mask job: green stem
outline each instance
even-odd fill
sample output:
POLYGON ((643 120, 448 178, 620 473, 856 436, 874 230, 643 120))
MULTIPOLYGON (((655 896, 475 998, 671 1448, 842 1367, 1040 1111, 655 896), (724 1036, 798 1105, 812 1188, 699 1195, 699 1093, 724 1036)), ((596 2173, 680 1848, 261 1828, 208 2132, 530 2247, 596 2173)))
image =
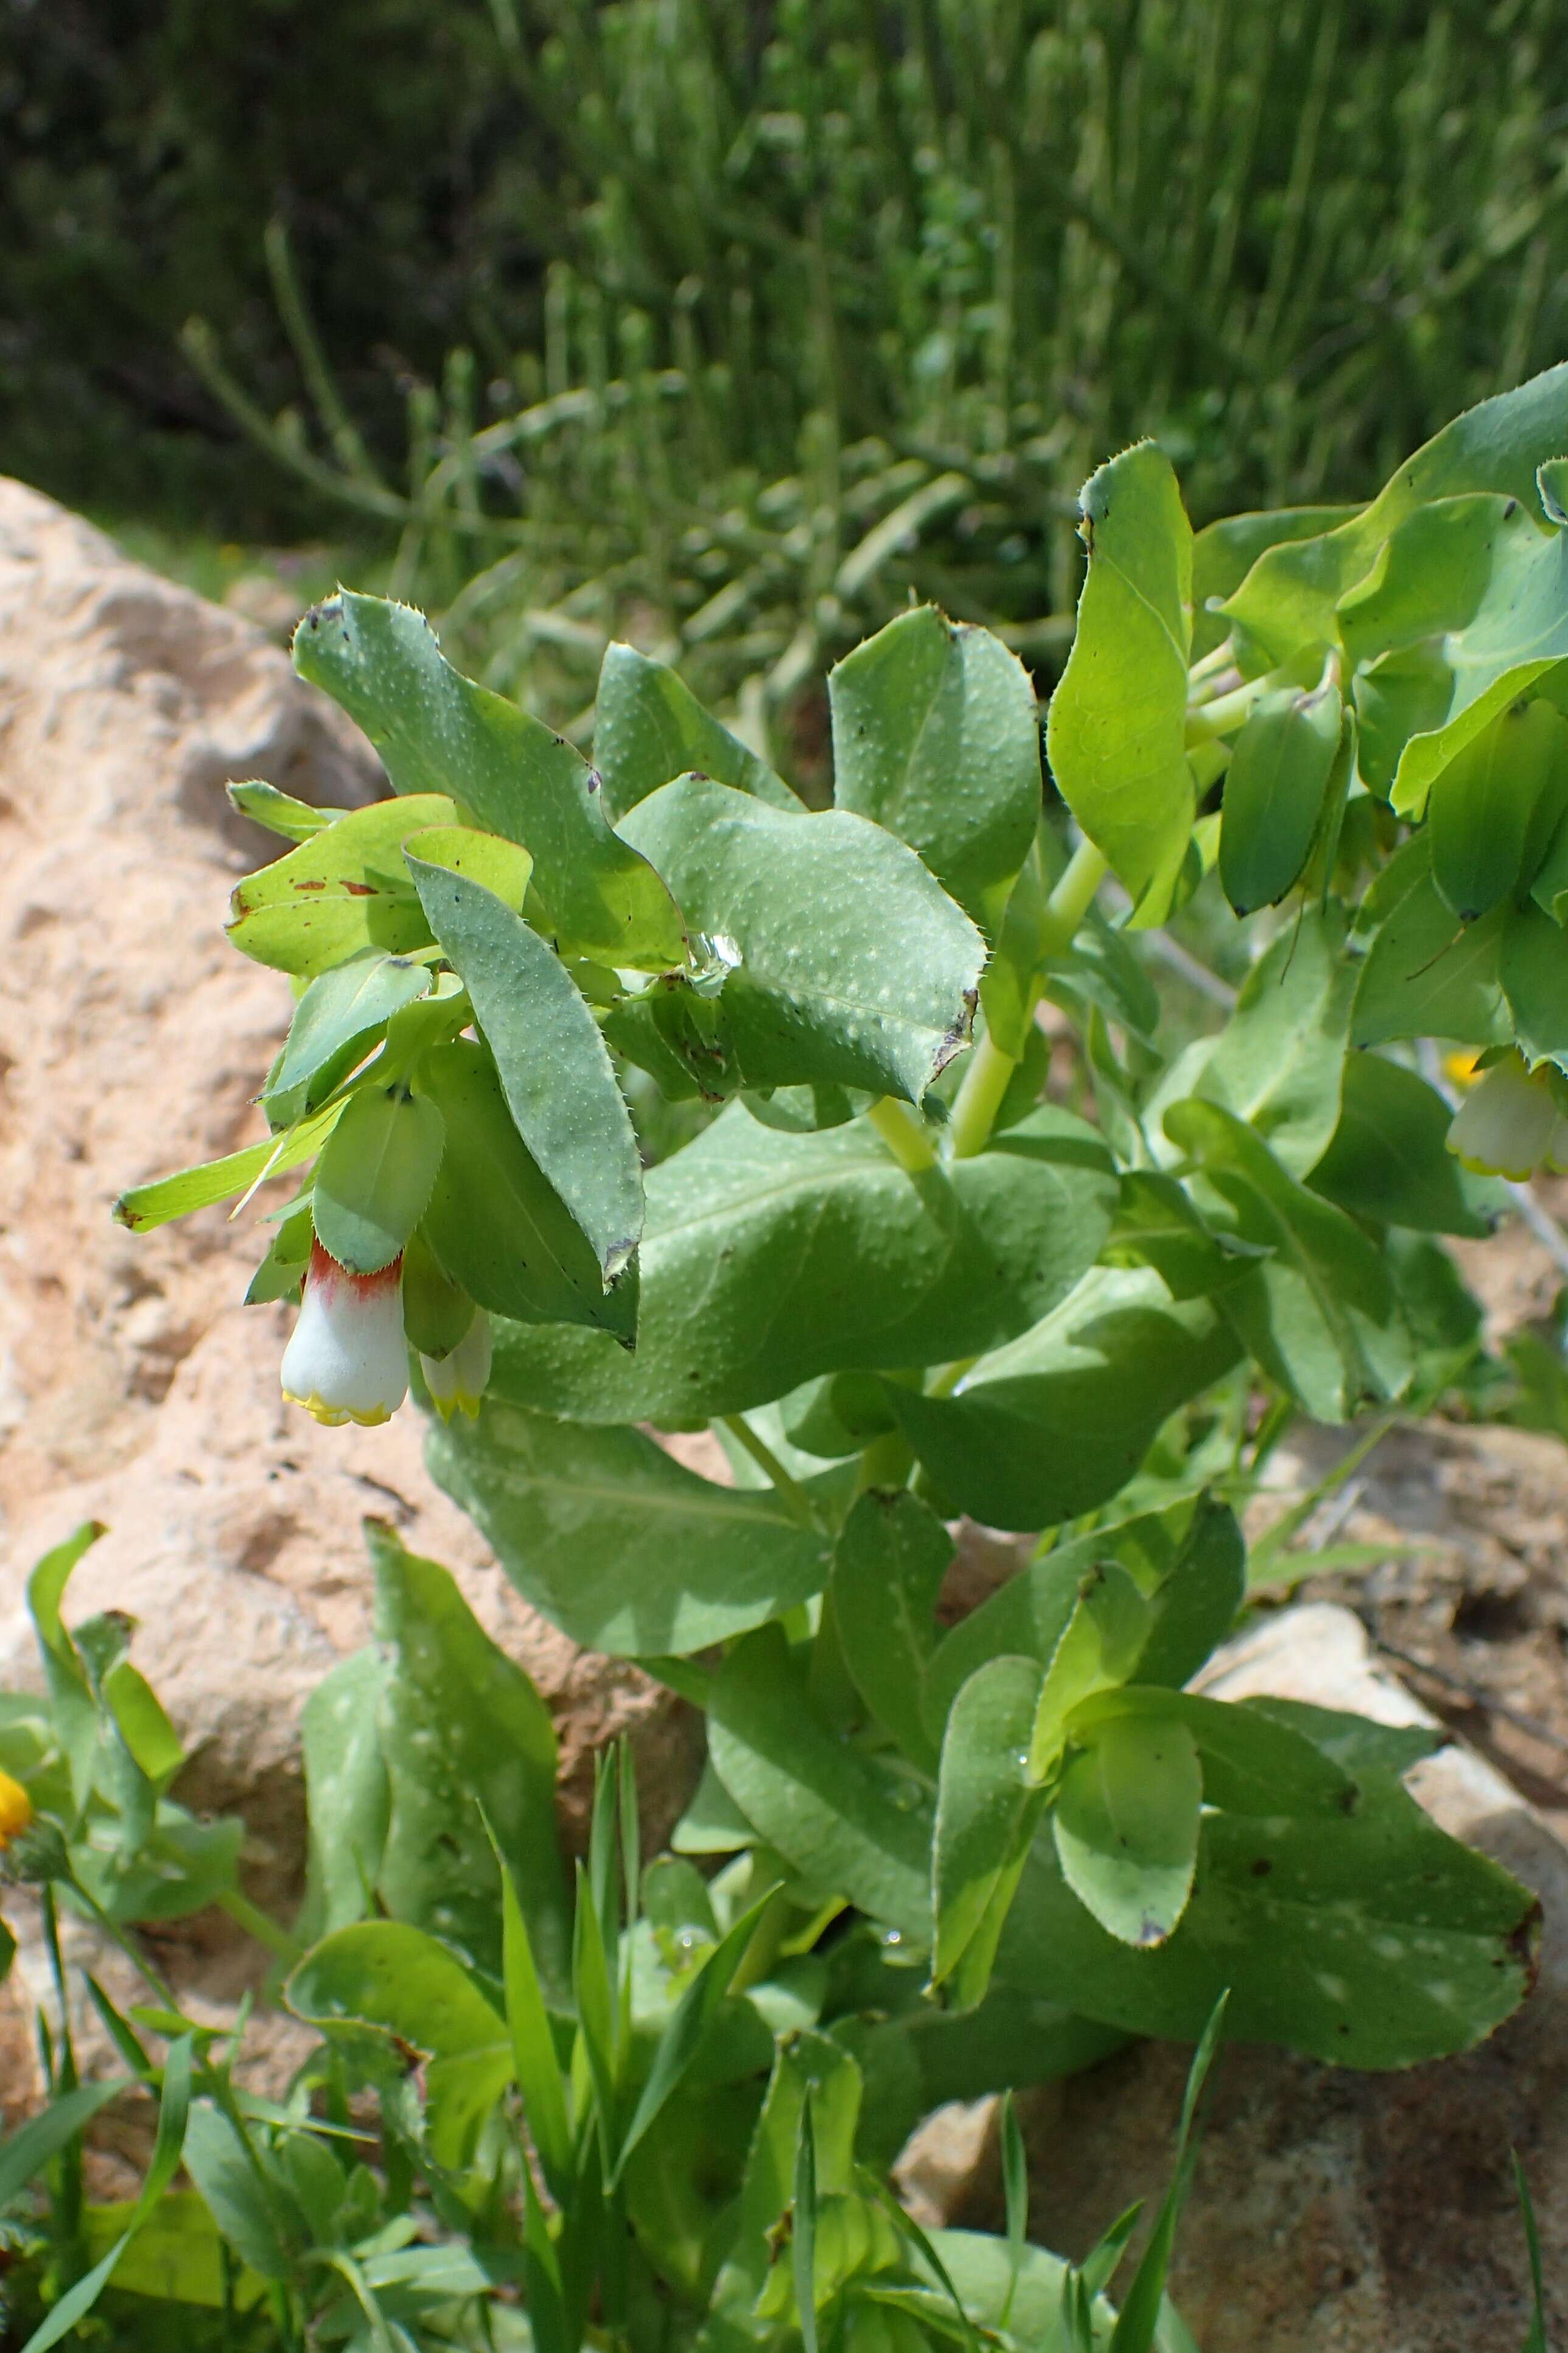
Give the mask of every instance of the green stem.
POLYGON ((1042 927, 1043 958, 1047 959, 1063 954, 1074 939, 1108 869, 1108 859, 1086 836, 1080 841, 1046 901, 1042 927))
POLYGON ((278 1923, 237 1889, 217 1897, 218 1907, 276 1958, 291 1968, 303 1957, 304 1947, 278 1923))
POLYGON ((774 1453, 740 1414, 721 1416, 723 1426, 765 1473, 782 1502, 800 1524, 814 1531, 817 1526, 816 1514, 807 1491, 791 1476, 774 1453))
POLYGON ((925 1173, 936 1166, 936 1155, 929 1141, 909 1109, 893 1098, 880 1097, 871 1104, 865 1115, 899 1166, 912 1175, 925 1173))
MULTIPOLYGON (((1018 1060, 999 1044, 988 1028, 978 1043, 955 1101, 949 1132, 953 1156, 959 1159, 976 1155, 985 1148, 1018 1060)), ((1043 915, 1041 932, 1042 962, 1061 956, 1070 946, 1107 871, 1109 862, 1097 846, 1086 838, 1080 841, 1049 896, 1043 915)), ((1031 985, 1028 1018, 1032 1019, 1038 987, 1031 985)))
POLYGON ((1188 712, 1185 739, 1188 748, 1235 733, 1245 721, 1257 701, 1265 694, 1291 682, 1288 665, 1250 681, 1188 712))
POLYGON ((1000 1047, 988 1029, 976 1046, 955 1101, 949 1132, 954 1158, 973 1156, 984 1149, 1009 1082, 1018 1066, 1017 1060, 1000 1047))
POLYGON ((863 1449, 857 1480, 859 1493, 873 1488, 895 1489, 906 1485, 913 1461, 913 1455, 907 1441, 899 1430, 881 1433, 863 1449))
POLYGON ((1282 1556, 1286 1547, 1323 1502, 1341 1486, 1402 1418, 1400 1409, 1393 1407, 1374 1419, 1365 1432, 1298 1502, 1266 1530, 1253 1547, 1248 1567, 1248 1587, 1268 1583, 1270 1567, 1282 1556))

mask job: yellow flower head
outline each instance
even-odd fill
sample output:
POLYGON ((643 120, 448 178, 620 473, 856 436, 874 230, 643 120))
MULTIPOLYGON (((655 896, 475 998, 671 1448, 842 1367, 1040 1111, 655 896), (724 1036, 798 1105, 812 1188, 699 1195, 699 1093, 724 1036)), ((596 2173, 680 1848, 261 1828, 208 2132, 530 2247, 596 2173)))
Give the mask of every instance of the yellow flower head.
POLYGON ((0 1852, 32 1824, 33 1809, 26 1791, 19 1782, 0 1769, 0 1852))

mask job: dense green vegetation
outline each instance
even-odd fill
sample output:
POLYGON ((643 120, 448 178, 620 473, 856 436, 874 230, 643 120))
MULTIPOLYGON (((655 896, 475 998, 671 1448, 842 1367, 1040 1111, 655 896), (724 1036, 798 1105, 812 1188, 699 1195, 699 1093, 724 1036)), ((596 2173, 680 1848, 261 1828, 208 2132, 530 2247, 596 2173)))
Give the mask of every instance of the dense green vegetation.
POLYGON ((391 0, 357 11, 354 44, 294 0, 205 11, 139 4, 105 19, 83 7, 11 13, 5 105, 22 164, 6 178, 0 305, 9 321, 0 386, 6 462, 63 495, 116 513, 200 515, 219 536, 356 534, 399 556, 396 585, 439 610, 464 657, 563 719, 586 704, 606 635, 621 631, 677 657, 703 691, 773 709, 916 588, 1042 658, 1076 585, 1072 492, 1097 459, 1151 430, 1181 467, 1193 515, 1365 492, 1454 408, 1557 357, 1566 319, 1563 247, 1568 61, 1545 0, 1238 9, 1223 0, 783 0, 744 11, 712 0, 500 0, 428 12, 391 0))

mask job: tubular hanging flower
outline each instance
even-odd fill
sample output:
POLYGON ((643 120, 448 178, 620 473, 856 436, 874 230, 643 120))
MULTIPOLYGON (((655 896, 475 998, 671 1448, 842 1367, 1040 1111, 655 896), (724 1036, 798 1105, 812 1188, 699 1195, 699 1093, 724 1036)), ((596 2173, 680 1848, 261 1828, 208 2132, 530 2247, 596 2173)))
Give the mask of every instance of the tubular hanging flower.
POLYGON ((475 1309, 472 1322, 461 1343, 441 1360, 421 1354, 420 1365, 432 1403, 443 1420, 448 1422, 458 1410, 475 1419, 490 1377, 493 1353, 490 1320, 482 1309, 475 1309))
POLYGON ((26 1788, 9 1774, 0 1770, 0 1852, 30 1827, 34 1818, 33 1808, 26 1788))
POLYGON ((361 1276, 346 1270, 315 1240, 305 1279, 302 1305, 280 1367, 283 1395, 327 1426, 382 1424, 403 1403, 408 1388, 408 1351, 403 1327, 400 1293, 401 1256, 374 1273, 361 1276))
POLYGON ((1530 1072, 1521 1057, 1515 1053, 1488 1069, 1467 1096, 1450 1124, 1447 1146, 1472 1171, 1522 1180, 1543 1166, 1568 1169, 1568 1120, 1559 1112, 1547 1067, 1530 1072))

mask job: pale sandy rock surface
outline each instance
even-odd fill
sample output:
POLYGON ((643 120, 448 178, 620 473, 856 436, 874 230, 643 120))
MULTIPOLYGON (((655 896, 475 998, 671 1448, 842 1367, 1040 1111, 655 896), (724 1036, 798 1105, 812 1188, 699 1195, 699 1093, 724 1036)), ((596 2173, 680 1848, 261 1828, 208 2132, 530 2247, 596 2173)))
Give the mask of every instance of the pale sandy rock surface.
POLYGON ((0 1684, 34 1679, 33 1645, 19 1604, 34 1558, 89 1516, 111 1531, 77 1571, 67 1617, 115 1606, 139 1620, 132 1649, 194 1753, 181 1795, 199 1809, 243 1810, 257 1845, 256 1892, 285 1902, 297 1883, 303 1841, 296 1730, 299 1705, 337 1655, 366 1638, 370 1584, 358 1524, 366 1512, 390 1517, 410 1546, 450 1566, 488 1629, 532 1672, 557 1716, 568 1829, 580 1829, 591 1749, 624 1725, 636 1731, 655 1836, 681 1801, 690 1769, 691 1731, 669 1700, 624 1666, 580 1653, 514 1597, 471 1527, 424 1474, 419 1417, 409 1410, 381 1430, 325 1431, 279 1400, 276 1368, 291 1311, 239 1305, 262 1243, 250 1218, 230 1227, 221 1208, 139 1239, 111 1222, 112 1198, 125 1185, 233 1148, 266 1132, 251 1101, 288 1020, 288 985, 232 953, 220 928, 233 879, 284 847, 230 811, 224 781, 256 775, 319 803, 361 803, 382 788, 369 747, 253 626, 131 565, 109 541, 29 489, 0 481, 0 1684))

